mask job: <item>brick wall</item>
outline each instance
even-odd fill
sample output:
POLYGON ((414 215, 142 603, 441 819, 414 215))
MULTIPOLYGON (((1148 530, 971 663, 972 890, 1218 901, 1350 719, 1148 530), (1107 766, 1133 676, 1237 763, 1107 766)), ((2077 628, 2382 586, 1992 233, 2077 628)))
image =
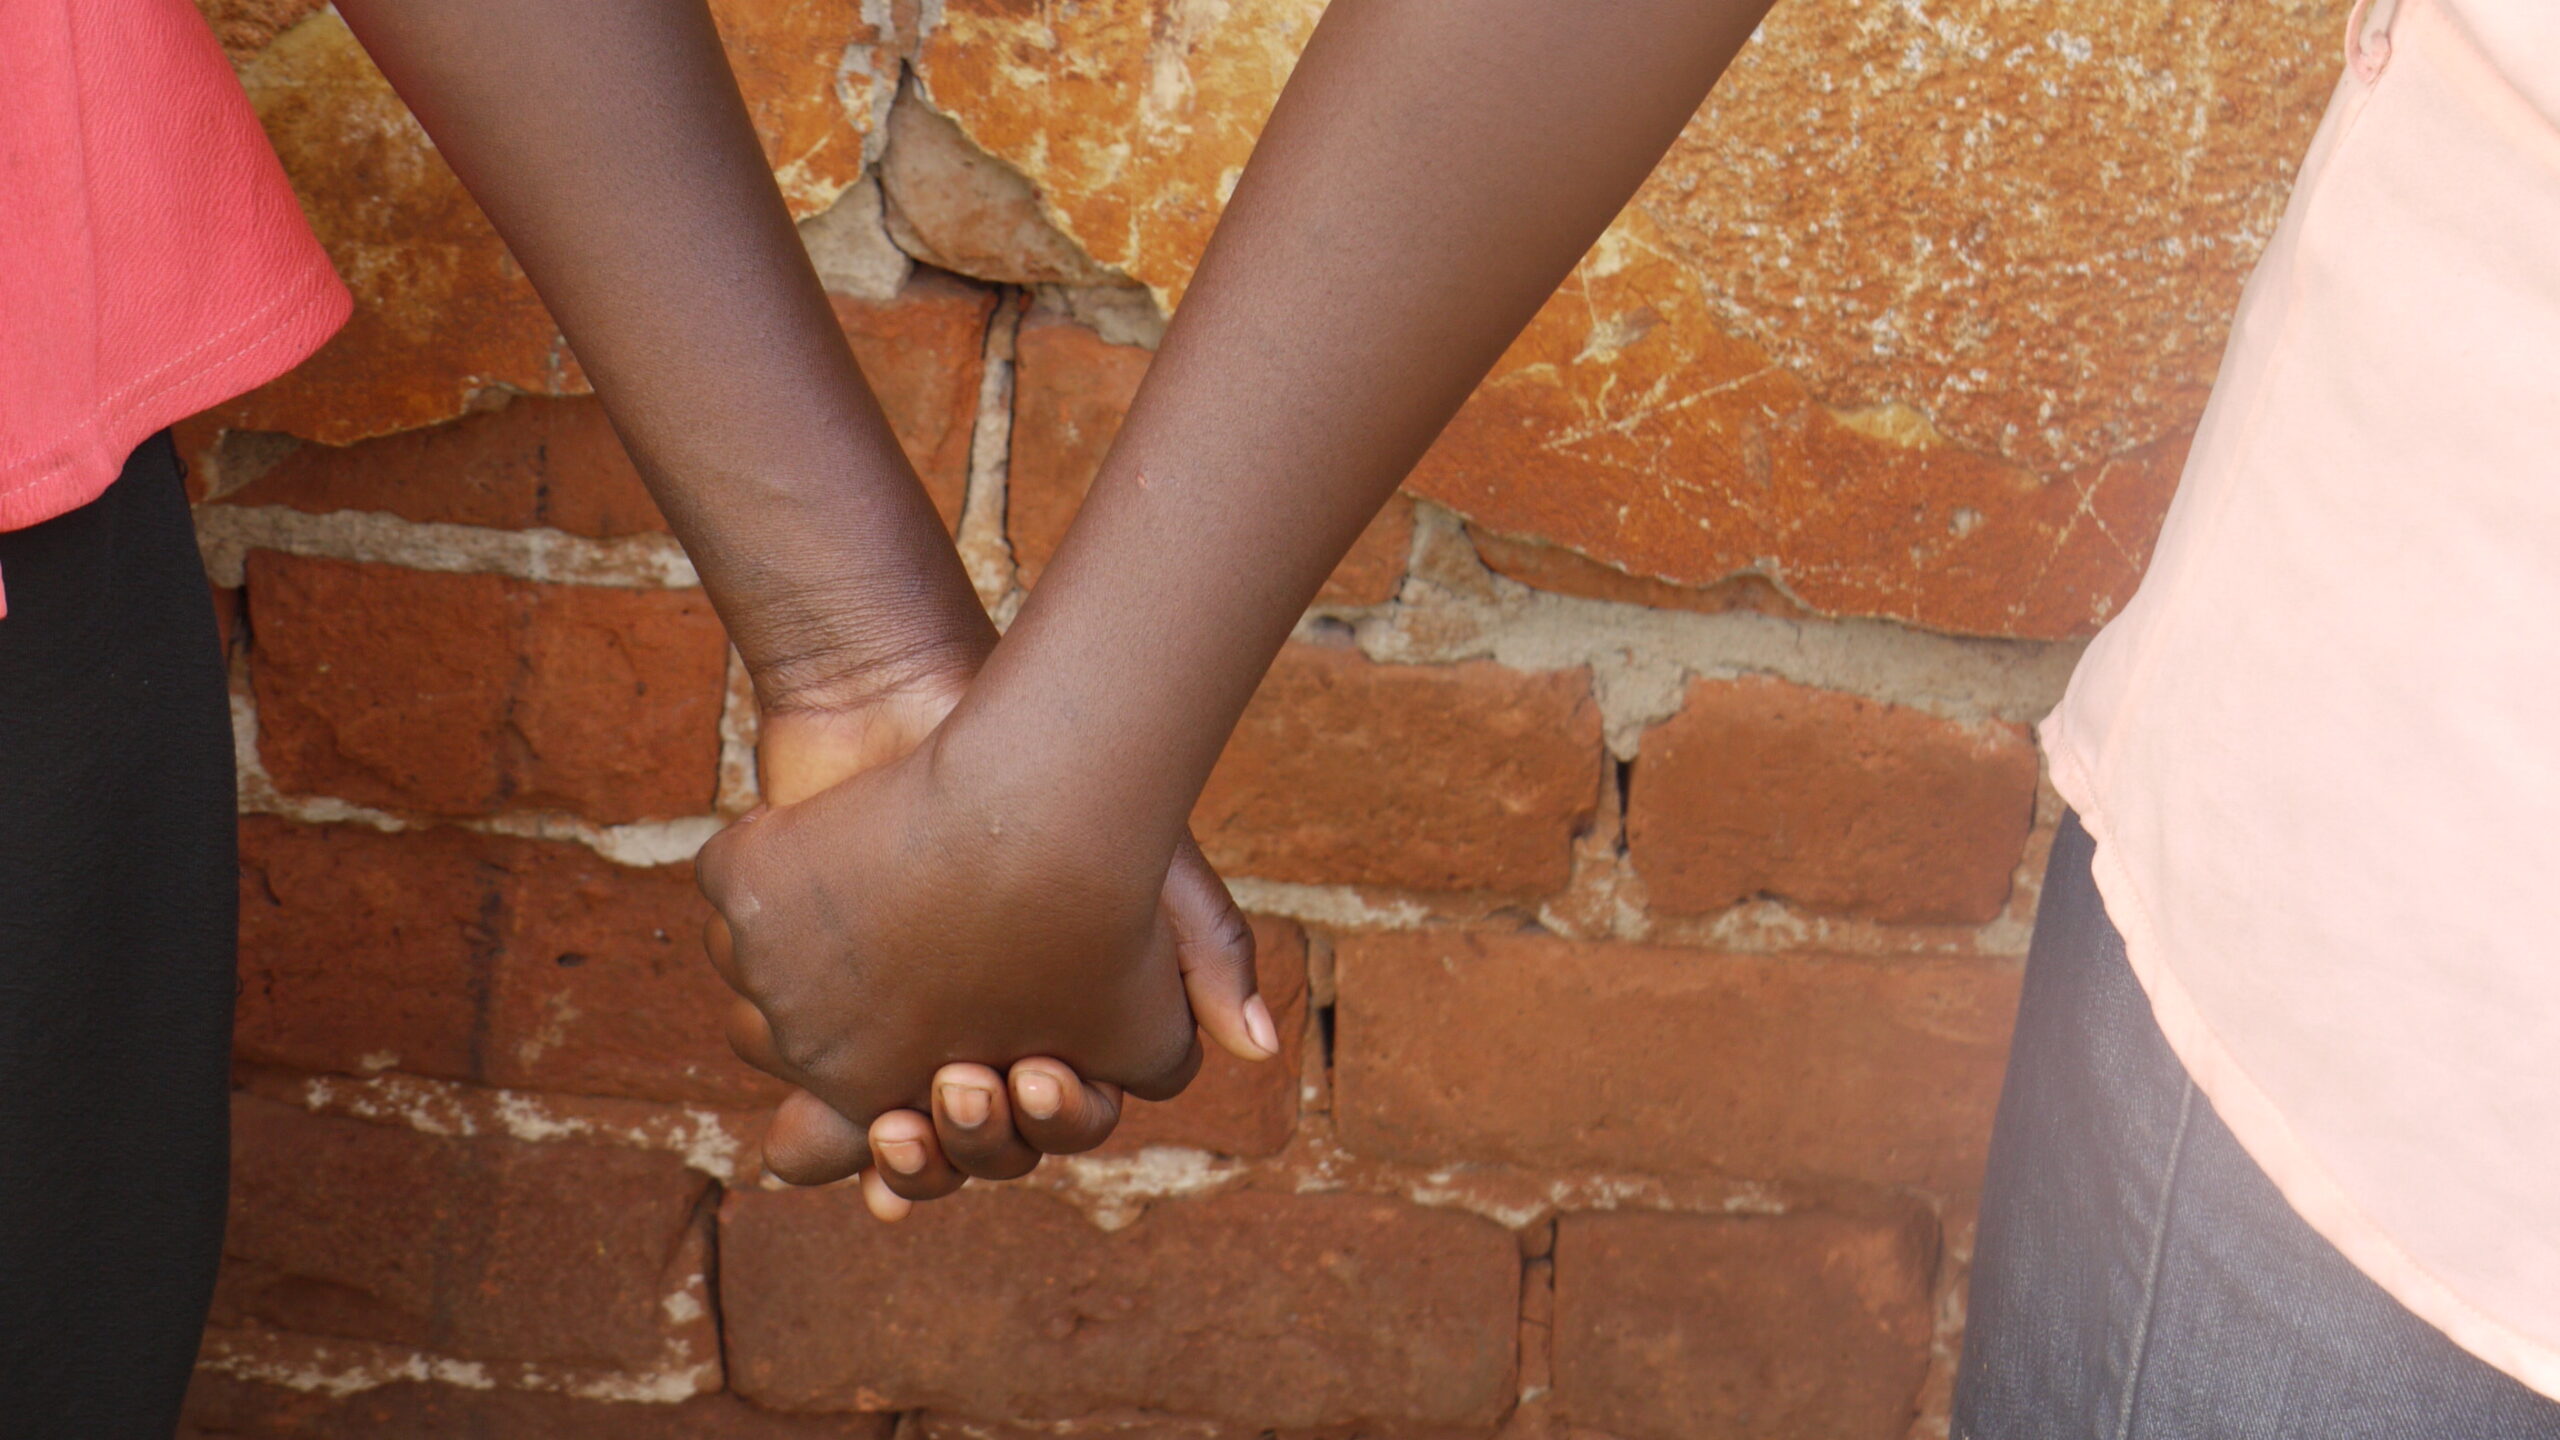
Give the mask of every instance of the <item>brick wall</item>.
MULTIPOLYGON (((244 944, 232 1233, 189 1423, 203 1436, 1094 1437, 1297 1435, 1909 1438, 1944 1434, 1973 1204, 2054 802, 2032 739, 2085 638, 2131 591, 2209 383, 2227 317, 2330 79, 2342 2, 2210 8, 2158 0, 1790 0, 1649 185, 1326 586, 1201 799, 1196 828, 1255 919, 1288 1053, 1258 1069, 1215 1058, 1189 1096, 1138 1111, 1109 1149, 873 1227, 848 1192, 764 1189, 739 1170, 772 1087, 727 1056, 687 858, 753 795, 753 710, 715 619, 539 304, 333 16, 309 0, 205 0, 361 307, 349 330, 301 372, 186 426, 205 551, 227 624, 242 775, 244 944)), ((845 327, 1000 619, 1055 550, 1318 1, 717 0, 744 83, 845 327)))

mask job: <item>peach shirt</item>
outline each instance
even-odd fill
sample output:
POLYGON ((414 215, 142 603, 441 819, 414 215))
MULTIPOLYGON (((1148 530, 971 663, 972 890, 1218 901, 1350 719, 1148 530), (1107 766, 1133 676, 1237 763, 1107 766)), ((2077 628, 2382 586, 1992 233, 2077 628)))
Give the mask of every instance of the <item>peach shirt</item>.
POLYGON ((2560 0, 2368 0, 2350 31, 2350 64, 2300 173, 2287 215, 2250 286, 2185 478, 2140 593, 2092 645, 2044 733, 2057 785, 2097 838, 2097 881, 2171 1044, 2233 1131, 2308 1221, 2399 1300, 2487 1362, 2560 1399, 2560 746, 2560 0))
POLYGON ((189 0, 0 0, 0 531, 27 527, 87 503, 114 480, 133 447, 162 427, 271 379, 312 352, 347 319, 352 302, 310 230, 250 105, 205 20, 189 0))

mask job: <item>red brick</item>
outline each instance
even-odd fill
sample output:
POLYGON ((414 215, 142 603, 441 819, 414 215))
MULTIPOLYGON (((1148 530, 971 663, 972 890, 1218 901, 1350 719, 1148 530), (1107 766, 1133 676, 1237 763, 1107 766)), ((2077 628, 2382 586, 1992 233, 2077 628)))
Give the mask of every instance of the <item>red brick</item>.
POLYGON ((718 1342, 707 1279, 710 1181, 671 1156, 619 1148, 436 1136, 405 1128, 311 1115, 276 1102, 241 1096, 233 1102, 233 1187, 224 1263, 213 1308, 213 1324, 413 1347, 449 1357, 640 1373, 717 1364, 718 1342))
POLYGON ((774 1086, 730 1055, 720 1029, 728 994, 700 950, 708 913, 685 866, 630 868, 608 863, 581 846, 434 829, 387 835, 354 826, 307 826, 256 816, 242 823, 242 983, 236 1043, 244 1058, 307 1070, 353 1073, 384 1069, 491 1085, 678 1101, 747 1104, 775 1097, 774 1086))
POLYGON ((436 1384, 395 1383, 345 1396, 291 1390, 199 1371, 190 1389, 181 1440, 517 1440, 890 1440, 892 1417, 868 1415, 796 1416, 766 1411, 726 1395, 703 1396, 678 1404, 600 1402, 550 1394, 469 1389, 436 1384))
POLYGON ((1341 937, 1337 945, 1336 1122, 1352 1150, 1429 1166, 1471 1161, 1566 1169, 1715 1173, 1765 1179, 1838 1177, 1950 1189, 1978 1181, 2015 1008, 2016 976, 1979 960, 1769 957, 1443 930, 1341 937))
POLYGON ((810 1192, 733 1191, 723 1210, 722 1279, 733 1385, 745 1396, 780 1409, 931 1409, 1027 1421, 1130 1408, 1284 1428, 1348 1425, 1489 1425, 1511 1402, 1519 1257, 1512 1235, 1477 1216, 1364 1197, 1243 1193, 1156 1204, 1127 1228, 1105 1235, 1062 1200, 1032 1190, 968 1190, 886 1230, 865 1222, 857 1195, 841 1189, 810 1192))
POLYGON ((913 1413, 915 1440, 1266 1440, 1275 1433, 1258 1427, 1191 1418, 1138 1413, 1067 1422, 1019 1422, 926 1411, 913 1413))
POLYGON ((2025 727, 1997 722, 1961 723, 1910 708, 1764 679, 1693 682, 1680 713, 1645 734, 1630 783, 1627 821, 1630 855, 1656 909, 1707 914, 1764 894, 1815 910, 1902 922, 1984 923, 2002 912, 2033 821, 2039 757, 2025 727))
POLYGON ((1618 603, 1702 613, 1746 612, 1799 618, 1807 613, 1762 576, 1745 573, 1701 588, 1634 575, 1566 549, 1471 527, 1468 536, 1484 565, 1495 572, 1540 590, 1618 603))
POLYGON ((232 504, 285 506, 311 512, 350 510, 386 512, 408 520, 504 528, 545 526, 597 538, 661 531, 667 528, 599 403, 591 398, 557 399, 527 396, 444 425, 399 433, 342 447, 305 443, 285 453, 268 472, 225 498, 232 504))
POLYGON ((1560 1222, 1555 1265, 1555 1407, 1558 1418, 1630 1440, 1698 1440, 1702 1437, 1750 1437, 1754 1440, 1896 1440, 1910 1422, 1928 1360, 1934 1233, 1923 1212, 1876 1219, 1813 1215, 1741 1218, 1635 1213, 1569 1215, 1560 1222))
POLYGON ((1600 723, 1585 671, 1522 673, 1488 661, 1439 666, 1382 665, 1348 649, 1291 644, 1276 661, 1203 792, 1192 823, 1210 859, 1227 874, 1303 883, 1360 883, 1432 890, 1483 889, 1533 895, 1558 888, 1569 878, 1571 837, 1587 824, 1596 801, 1601 764, 1600 723))
MULTIPOLYGON (((306 444, 288 450, 269 472, 226 498, 232 504, 287 506, 311 512, 354 510, 387 512, 410 520, 503 528, 550 527, 595 538, 666 530, 666 525, 598 401, 527 396, 450 423, 341 446, 306 444)), ((832 297, 837 316, 906 451, 914 461, 948 527, 956 524, 965 489, 993 293, 944 276, 921 275, 891 302, 832 297)))
POLYGON ((882 303, 831 296, 838 318, 898 438, 932 496, 947 528, 956 529, 964 498, 984 366, 986 334, 997 302, 993 291, 944 275, 920 271, 894 301, 882 303))
POLYGON ((545 585, 492 575, 435 573, 263 552, 248 559, 248 597, 263 760, 280 788, 435 814, 472 815, 508 808, 566 808, 606 823, 708 811, 716 784, 726 660, 725 634, 702 592, 545 585))
POLYGON ((1179 1098, 1160 1104, 1131 1098, 1108 1148, 1124 1152, 1150 1145, 1186 1146, 1229 1155, 1266 1157, 1284 1149, 1296 1127, 1302 1046, 1308 1011, 1306 938, 1298 927, 1282 920, 1255 918, 1259 990, 1271 1008, 1283 1044, 1280 1055, 1260 1063, 1244 1062, 1204 1039, 1205 1056, 1199 1074, 1179 1098))
MULTIPOLYGON (((1063 540, 1148 368, 1153 354, 1142 347, 1108 344, 1090 329, 1058 316, 1036 315, 1026 320, 1018 336, 1014 426, 1008 464, 1008 531, 1023 583, 1033 585, 1063 540)), ((1414 524, 1411 498, 1398 495, 1366 529, 1317 595, 1319 602, 1352 605, 1382 603, 1397 594, 1405 572, 1414 524)))

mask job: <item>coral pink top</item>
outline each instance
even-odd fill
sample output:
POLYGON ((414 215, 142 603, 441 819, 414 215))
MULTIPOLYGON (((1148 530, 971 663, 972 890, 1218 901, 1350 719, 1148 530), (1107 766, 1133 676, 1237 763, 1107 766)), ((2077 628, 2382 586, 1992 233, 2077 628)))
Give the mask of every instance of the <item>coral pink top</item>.
POLYGON ((2397 1298, 2470 1351, 2543 1393, 2560 1399, 2560 7, 2549 0, 2403 0, 2359 14, 2349 69, 2303 167, 2284 224, 2251 283, 2189 468, 2141 592, 2093 644, 2044 733, 2058 786, 2096 836, 2098 884, 2170 1042, 2230 1127, 2308 1221, 2397 1298))
POLYGON ((25 527, 85 504, 107 486, 137 443, 171 422, 272 379, 317 348, 345 319, 352 303, 308 227, 223 53, 189 0, 9 0, 0 6, 0 531, 25 527))

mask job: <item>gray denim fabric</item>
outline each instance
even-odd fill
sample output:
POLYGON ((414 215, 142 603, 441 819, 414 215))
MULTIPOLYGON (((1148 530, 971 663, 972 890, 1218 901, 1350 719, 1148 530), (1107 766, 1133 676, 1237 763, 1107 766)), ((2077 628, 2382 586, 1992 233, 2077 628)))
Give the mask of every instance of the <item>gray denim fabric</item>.
POLYGON ((2464 1352, 2392 1299, 2307 1226, 2242 1150, 2167 1047, 2089 876, 2093 842, 2073 816, 2056 838, 2027 972, 2017 1034, 1991 1148, 1953 1424, 1954 1440, 2504 1440, 2560 1436, 2560 1407, 2464 1352))

